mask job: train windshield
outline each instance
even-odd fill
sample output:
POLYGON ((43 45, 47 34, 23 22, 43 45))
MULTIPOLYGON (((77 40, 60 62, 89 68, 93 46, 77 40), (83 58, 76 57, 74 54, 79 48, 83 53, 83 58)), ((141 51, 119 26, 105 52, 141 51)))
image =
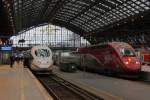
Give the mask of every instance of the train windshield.
POLYGON ((50 55, 50 54, 49 50, 45 49, 39 49, 35 51, 35 55, 38 57, 49 57, 50 55))
POLYGON ((120 51, 121 55, 126 56, 135 56, 135 55, 134 51, 128 48, 124 48, 120 49, 120 51))

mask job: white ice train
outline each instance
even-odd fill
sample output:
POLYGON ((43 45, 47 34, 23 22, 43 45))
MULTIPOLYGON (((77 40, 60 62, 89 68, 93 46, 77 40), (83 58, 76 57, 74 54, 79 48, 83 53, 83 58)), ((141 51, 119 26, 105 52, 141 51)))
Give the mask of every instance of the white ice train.
MULTIPOLYGON (((50 72, 48 73, 52 72, 53 67, 52 52, 50 48, 46 46, 42 46, 40 45, 38 46, 34 46, 31 48, 32 49, 28 51, 27 56, 28 54, 27 59, 29 60, 25 63, 28 63, 28 65, 32 71, 33 70, 35 72, 50 72)), ((26 58, 25 59, 26 61, 26 58)))

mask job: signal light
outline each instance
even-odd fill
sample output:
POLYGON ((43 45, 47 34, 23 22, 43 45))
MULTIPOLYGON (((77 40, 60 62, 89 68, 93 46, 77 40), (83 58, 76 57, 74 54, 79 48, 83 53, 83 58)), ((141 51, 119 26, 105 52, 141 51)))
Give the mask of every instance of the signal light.
POLYGON ((130 63, 132 59, 130 58, 128 58, 128 60, 130 63))

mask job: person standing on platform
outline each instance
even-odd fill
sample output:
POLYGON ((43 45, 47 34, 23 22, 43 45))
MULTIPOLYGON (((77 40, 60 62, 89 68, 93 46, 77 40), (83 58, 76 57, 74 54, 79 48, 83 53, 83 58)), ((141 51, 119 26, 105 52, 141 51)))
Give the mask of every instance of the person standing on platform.
POLYGON ((24 59, 23 64, 25 68, 27 65, 27 57, 24 57, 24 59))
POLYGON ((12 56, 10 56, 10 66, 12 69, 14 62, 14 57, 12 56))

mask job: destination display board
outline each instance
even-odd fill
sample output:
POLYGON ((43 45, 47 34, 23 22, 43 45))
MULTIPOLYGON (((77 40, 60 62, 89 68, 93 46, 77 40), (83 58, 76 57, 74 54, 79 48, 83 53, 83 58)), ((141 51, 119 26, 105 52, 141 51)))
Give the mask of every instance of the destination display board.
POLYGON ((10 46, 2 46, 1 49, 3 51, 11 51, 12 49, 12 47, 10 46))

